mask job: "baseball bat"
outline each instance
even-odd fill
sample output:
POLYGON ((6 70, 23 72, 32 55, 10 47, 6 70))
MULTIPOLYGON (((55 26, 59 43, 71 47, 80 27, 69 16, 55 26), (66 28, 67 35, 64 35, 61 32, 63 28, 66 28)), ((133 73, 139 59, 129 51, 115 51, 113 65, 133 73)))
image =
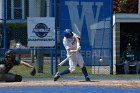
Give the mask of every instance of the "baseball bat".
POLYGON ((74 24, 74 25, 76 29, 76 30, 80 35, 80 33, 79 29, 75 23, 74 24))
POLYGON ((59 63, 58 65, 62 66, 72 55, 69 56, 59 63))

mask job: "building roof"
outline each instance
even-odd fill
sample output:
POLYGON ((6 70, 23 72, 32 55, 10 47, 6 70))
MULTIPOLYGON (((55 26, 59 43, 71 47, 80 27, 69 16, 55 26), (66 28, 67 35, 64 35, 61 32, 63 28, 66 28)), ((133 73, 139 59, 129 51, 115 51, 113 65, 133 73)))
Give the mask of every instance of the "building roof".
POLYGON ((136 23, 140 23, 140 14, 131 14, 121 13, 117 13, 119 14, 114 14, 113 17, 113 24, 119 22, 123 22, 136 23))

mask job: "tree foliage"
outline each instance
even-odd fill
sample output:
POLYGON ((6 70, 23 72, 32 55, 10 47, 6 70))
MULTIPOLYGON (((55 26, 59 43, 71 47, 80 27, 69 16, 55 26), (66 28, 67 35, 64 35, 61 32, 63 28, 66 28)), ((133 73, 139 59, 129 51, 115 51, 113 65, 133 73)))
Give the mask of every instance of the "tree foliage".
POLYGON ((138 11, 138 0, 113 0, 113 12, 116 13, 137 13, 138 11))

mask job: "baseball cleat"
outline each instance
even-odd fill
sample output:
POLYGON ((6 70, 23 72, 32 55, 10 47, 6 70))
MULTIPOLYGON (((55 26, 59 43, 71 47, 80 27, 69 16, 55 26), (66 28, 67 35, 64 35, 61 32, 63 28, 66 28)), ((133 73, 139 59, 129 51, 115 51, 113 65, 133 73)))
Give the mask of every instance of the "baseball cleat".
POLYGON ((85 80, 87 81, 90 81, 90 78, 88 77, 87 76, 85 80))
POLYGON ((58 71, 54 77, 54 81, 57 81, 60 77, 60 75, 58 71))

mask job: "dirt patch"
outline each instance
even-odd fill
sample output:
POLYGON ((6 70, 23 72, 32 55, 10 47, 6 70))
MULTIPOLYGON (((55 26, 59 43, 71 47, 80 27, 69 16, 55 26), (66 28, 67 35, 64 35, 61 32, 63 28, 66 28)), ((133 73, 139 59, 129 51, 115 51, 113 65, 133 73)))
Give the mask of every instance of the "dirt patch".
POLYGON ((52 80, 24 80, 21 82, 0 82, 0 86, 3 87, 11 87, 26 86, 101 86, 114 87, 129 88, 140 88, 140 80, 97 80, 89 82, 87 82, 80 80, 63 80, 55 81, 55 82, 52 80))

